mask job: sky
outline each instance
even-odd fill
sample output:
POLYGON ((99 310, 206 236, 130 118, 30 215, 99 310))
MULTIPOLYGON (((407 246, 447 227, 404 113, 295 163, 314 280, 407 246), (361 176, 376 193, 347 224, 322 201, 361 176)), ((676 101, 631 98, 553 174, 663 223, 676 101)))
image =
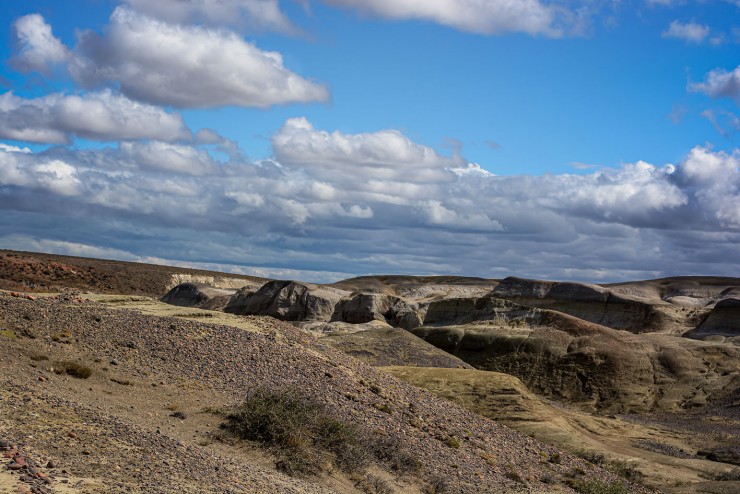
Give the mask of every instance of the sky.
POLYGON ((65 0, 0 1, 0 248, 180 265, 277 278, 324 282, 365 274, 435 274, 502 278, 510 276, 603 283, 681 275, 740 275, 740 0, 65 0))

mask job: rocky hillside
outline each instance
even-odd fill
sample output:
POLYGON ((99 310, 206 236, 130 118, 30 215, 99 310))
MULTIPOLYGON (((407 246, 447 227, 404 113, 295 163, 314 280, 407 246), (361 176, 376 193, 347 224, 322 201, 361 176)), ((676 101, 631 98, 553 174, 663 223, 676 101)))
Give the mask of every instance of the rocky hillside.
POLYGON ((23 485, 37 492, 264 492, 458 492, 565 492, 580 482, 619 482, 616 476, 579 458, 568 455, 383 373, 321 343, 312 336, 271 318, 249 318, 247 329, 179 318, 153 316, 117 306, 116 298, 105 304, 71 296, 28 298, 0 294, 0 360, 3 398, 0 402, 0 436, 8 453, 3 478, 10 486, 23 485), (325 467, 317 477, 292 477, 276 470, 270 456, 252 444, 235 440, 219 428, 222 410, 229 410, 254 388, 276 391, 292 389, 321 401, 337 420, 362 430, 384 448, 367 470, 352 475, 325 467), (368 482, 388 490, 373 491, 368 482), (546 461, 557 454, 558 462, 546 461))
POLYGON ((0 250, 0 289, 9 290, 39 292, 56 292, 70 290, 83 290, 98 293, 131 294, 159 297, 178 284, 186 282, 204 283, 219 288, 240 288, 251 283, 265 283, 265 279, 216 272, 140 263, 85 258, 48 254, 0 250))

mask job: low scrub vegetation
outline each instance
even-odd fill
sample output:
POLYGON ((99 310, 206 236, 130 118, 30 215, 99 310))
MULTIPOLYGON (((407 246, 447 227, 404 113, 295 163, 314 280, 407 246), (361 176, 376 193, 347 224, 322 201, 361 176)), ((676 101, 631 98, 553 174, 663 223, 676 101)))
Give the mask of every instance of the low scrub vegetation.
POLYGON ((712 474, 700 474, 700 477, 706 478, 711 480, 722 481, 740 481, 740 468, 735 468, 729 471, 712 474))
POLYGON ((582 494, 626 494, 628 491, 624 483, 620 482, 608 483, 596 480, 591 480, 577 479, 568 482, 568 485, 576 491, 582 494))
POLYGON ((601 453, 594 451, 579 451, 575 453, 588 462, 598 466, 602 466, 605 461, 605 456, 601 453))
POLYGON ((85 365, 75 362, 62 362, 54 365, 54 372, 57 374, 66 374, 72 377, 80 379, 85 379, 89 378, 92 374, 92 369, 85 365))
POLYGON ((321 403, 291 390, 274 391, 258 389, 251 392, 240 406, 227 415, 221 427, 242 439, 256 442, 273 450, 278 459, 277 468, 291 475, 313 475, 334 468, 350 473, 364 470, 373 460, 377 460, 400 472, 411 470, 417 465, 410 456, 405 453, 398 442, 382 439, 376 434, 343 420, 321 403))
POLYGON ((637 468, 634 464, 625 461, 617 460, 609 462, 605 465, 606 469, 620 476, 633 483, 642 483, 644 480, 644 475, 637 468))
POLYGON ((621 460, 614 460, 608 461, 605 456, 601 453, 593 451, 579 451, 576 454, 587 461, 597 466, 600 466, 621 477, 632 483, 642 483, 644 480, 644 475, 638 469, 635 464, 621 460))

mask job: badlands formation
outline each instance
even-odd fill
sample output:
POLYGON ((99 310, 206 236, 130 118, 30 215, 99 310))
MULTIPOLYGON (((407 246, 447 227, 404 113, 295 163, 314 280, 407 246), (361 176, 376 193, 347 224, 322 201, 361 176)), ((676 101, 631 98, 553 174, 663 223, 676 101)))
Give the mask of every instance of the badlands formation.
POLYGON ((3 396, 0 402, 0 436, 8 464, 0 474, 1 492, 153 492, 584 492, 740 493, 740 278, 688 277, 603 285, 508 278, 501 280, 456 277, 369 276, 323 285, 146 265, 3 251, 0 259, 0 338, 3 396), (337 452, 308 475, 289 471, 284 451, 235 437, 226 416, 256 389, 277 394, 287 389, 318 401, 336 420, 380 441, 362 464, 350 468, 337 452), (9 469, 17 457, 38 463, 40 468, 9 469), (84 365, 91 373, 86 379, 75 378, 69 364, 84 365))

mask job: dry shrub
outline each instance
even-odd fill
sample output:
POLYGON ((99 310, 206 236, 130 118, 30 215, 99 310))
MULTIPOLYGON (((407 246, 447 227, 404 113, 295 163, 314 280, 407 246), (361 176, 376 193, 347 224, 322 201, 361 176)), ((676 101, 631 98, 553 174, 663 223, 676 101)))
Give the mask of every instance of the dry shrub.
POLYGON ((59 363, 54 366, 54 372, 58 374, 66 374, 72 377, 80 379, 85 379, 89 378, 92 374, 92 369, 85 365, 75 362, 67 362, 69 361, 59 363))
POLYGON ((403 450, 398 443, 377 439, 378 435, 341 419, 321 403, 292 390, 271 391, 264 389, 256 389, 249 393, 244 402, 228 415, 221 427, 242 439, 256 442, 273 450, 278 458, 277 467, 290 475, 313 475, 334 467, 346 472, 356 472, 362 470, 374 459, 382 461, 395 470, 402 471, 408 470, 413 461, 403 450))
POLYGON ((567 484, 577 492, 583 494, 627 494, 628 491, 623 482, 608 483, 597 480, 589 480, 578 479, 567 482, 569 483, 567 484))

